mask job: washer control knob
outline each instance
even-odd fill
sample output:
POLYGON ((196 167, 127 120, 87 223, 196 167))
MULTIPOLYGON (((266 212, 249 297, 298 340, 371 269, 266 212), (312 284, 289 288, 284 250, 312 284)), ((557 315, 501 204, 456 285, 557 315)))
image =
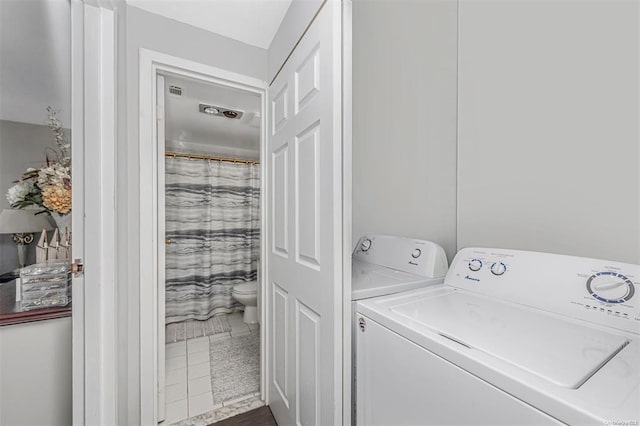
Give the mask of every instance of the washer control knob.
POLYGON ((491 271, 494 275, 499 276, 505 273, 506 271, 506 266, 504 263, 500 262, 494 262, 491 267, 491 271))
POLYGON ((421 254, 421 250, 417 248, 415 249, 414 249, 411 255, 414 259, 417 259, 421 254))
POLYGON ((365 252, 369 250, 371 248, 372 242, 370 239, 364 239, 361 244, 361 246, 360 246, 362 251, 365 252))
POLYGON ((623 303, 628 301, 634 296, 635 290, 633 282, 625 276, 619 273, 611 271, 603 271, 592 275, 587 281, 587 291, 596 299, 602 302, 609 303, 623 303))
POLYGON ((472 271, 478 271, 482 268, 483 264, 481 260, 479 259, 472 259, 468 264, 468 268, 472 271))

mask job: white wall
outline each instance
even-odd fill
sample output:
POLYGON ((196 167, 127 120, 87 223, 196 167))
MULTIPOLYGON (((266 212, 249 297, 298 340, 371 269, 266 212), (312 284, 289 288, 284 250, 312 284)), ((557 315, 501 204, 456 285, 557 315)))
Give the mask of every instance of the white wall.
POLYGON ((293 0, 268 49, 268 67, 266 77, 266 82, 271 83, 282 65, 323 3, 323 0, 293 0))
POLYGON ((41 426, 66 426, 72 424, 72 368, 71 317, 61 318, 0 327, 0 425, 41 426))
POLYGON ((260 152, 258 148, 254 150, 235 148, 223 145, 196 143, 185 141, 178 141, 168 140, 165 142, 166 151, 183 153, 207 155, 230 158, 234 158, 256 160, 260 160, 260 152))
POLYGON ((354 0, 353 8, 353 245, 362 234, 377 233, 402 235, 435 241, 444 247, 450 260, 456 251, 456 94, 457 6, 455 1, 439 0, 413 1, 376 1, 354 0))
POLYGON ((267 51, 218 34, 213 33, 130 6, 127 9, 127 30, 129 69, 137 68, 137 48, 142 47, 235 72, 260 79, 265 79, 267 67, 267 51))
POLYGON ((459 120, 458 247, 481 245, 535 250, 640 263, 640 149, 638 119, 639 115, 640 3, 627 1, 466 1, 460 3, 459 102, 459 120))
POLYGON ((71 90, 70 51, 70 0, 0 0, 0 119, 39 124, 47 117, 42 115, 49 104, 58 111, 58 116, 66 125, 70 125, 71 90))
POLYGON ((140 419, 139 327, 139 255, 140 249, 138 240, 130 235, 138 235, 139 209, 139 131, 138 127, 139 113, 139 49, 144 48, 261 79, 265 79, 267 67, 267 51, 206 31, 132 7, 118 10, 119 30, 119 94, 122 98, 118 108, 117 207, 118 236, 117 241, 119 294, 118 299, 120 340, 119 357, 119 424, 138 424, 140 419))

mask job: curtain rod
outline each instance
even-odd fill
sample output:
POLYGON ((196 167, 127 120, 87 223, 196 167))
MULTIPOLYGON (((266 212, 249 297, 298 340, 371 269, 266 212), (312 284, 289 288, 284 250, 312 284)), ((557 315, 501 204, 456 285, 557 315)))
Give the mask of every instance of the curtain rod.
POLYGON ((180 158, 197 159, 208 160, 229 162, 238 163, 244 163, 259 164, 261 163, 257 160, 243 159, 212 156, 194 154, 190 154, 174 152, 165 152, 166 157, 180 158))

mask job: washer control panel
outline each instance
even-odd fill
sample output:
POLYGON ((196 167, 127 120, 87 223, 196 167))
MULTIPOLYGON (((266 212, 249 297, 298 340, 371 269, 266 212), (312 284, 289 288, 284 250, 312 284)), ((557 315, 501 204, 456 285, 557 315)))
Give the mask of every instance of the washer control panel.
POLYGON ((629 331, 640 334, 640 265, 545 253, 491 248, 465 248, 458 252, 445 279, 445 284, 497 298, 629 331))
POLYGON ((379 235, 365 235, 358 240, 353 253, 354 259, 429 278, 443 278, 448 270, 448 264, 445 253, 442 247, 430 241, 395 236, 379 235))

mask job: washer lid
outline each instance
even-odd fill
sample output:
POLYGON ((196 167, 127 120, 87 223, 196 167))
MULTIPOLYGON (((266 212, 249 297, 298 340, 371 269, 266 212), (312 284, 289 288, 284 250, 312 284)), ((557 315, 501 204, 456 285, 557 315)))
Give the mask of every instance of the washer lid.
POLYGON ((352 300, 359 300, 415 289, 442 282, 444 278, 431 279, 401 271, 400 271, 354 259, 352 261, 352 300))
POLYGON ((573 322, 566 321, 544 313, 460 291, 452 291, 439 296, 424 298, 389 307, 391 311, 417 322, 456 342, 475 350, 481 351, 546 379, 560 386, 575 389, 579 387, 623 348, 629 342, 625 338, 573 322))

